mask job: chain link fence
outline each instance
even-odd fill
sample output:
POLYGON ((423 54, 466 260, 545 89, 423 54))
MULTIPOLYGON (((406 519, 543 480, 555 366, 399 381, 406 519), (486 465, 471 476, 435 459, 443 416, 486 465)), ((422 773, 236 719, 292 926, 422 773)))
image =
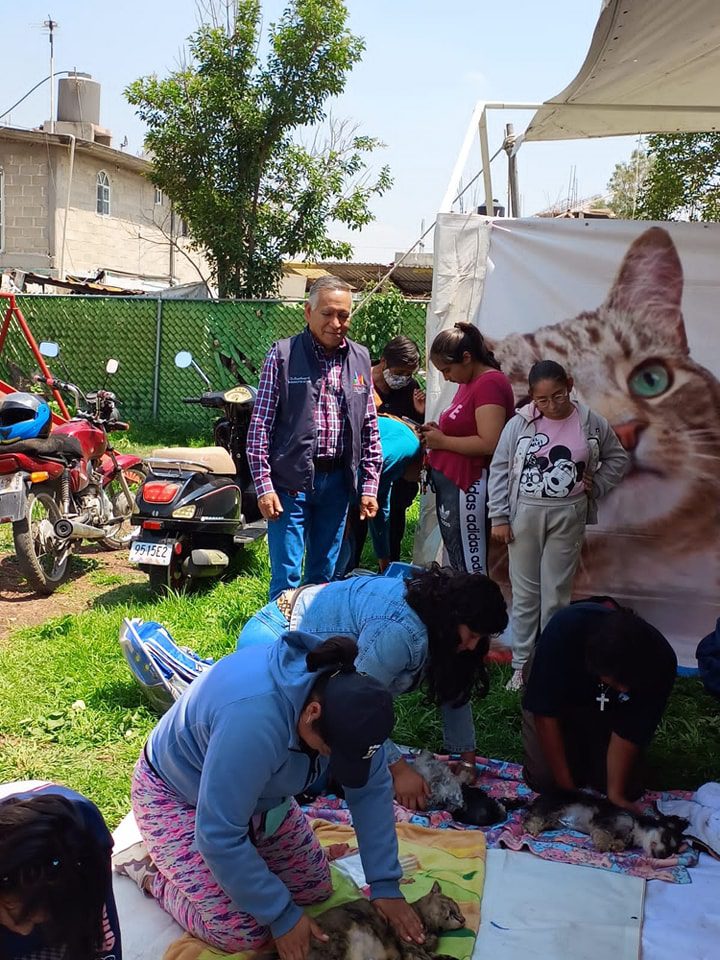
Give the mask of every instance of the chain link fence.
MULTIPOLYGON (((106 384, 117 394, 123 419, 174 428, 208 426, 212 412, 182 403, 182 397, 199 395, 205 387, 194 368, 176 369, 173 358, 178 351, 189 350, 216 390, 223 389, 241 381, 256 385, 267 349, 275 340, 298 333, 303 327, 303 301, 195 301, 89 296, 18 296, 17 301, 37 341, 48 340, 60 343, 60 356, 49 363, 54 375, 78 384, 86 393, 105 384, 105 363, 111 356, 119 360, 119 370, 106 384)), ((16 323, 12 323, 0 361, 0 377, 22 388, 25 379, 35 371, 35 361, 16 323)), ((406 301, 401 323, 402 332, 415 341, 424 355, 427 301, 406 301)))

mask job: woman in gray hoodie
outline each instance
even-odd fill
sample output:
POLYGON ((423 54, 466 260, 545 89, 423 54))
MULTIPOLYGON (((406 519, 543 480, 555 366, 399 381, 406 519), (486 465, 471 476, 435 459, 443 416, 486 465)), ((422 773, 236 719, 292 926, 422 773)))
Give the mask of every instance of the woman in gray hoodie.
POLYGON ((511 622, 513 653, 513 673, 507 689, 518 690, 523 686, 522 668, 527 661, 537 635, 556 611, 568 605, 584 538, 585 525, 597 523, 597 501, 621 481, 630 460, 606 419, 570 397, 574 381, 556 361, 537 361, 529 373, 530 404, 520 409, 504 428, 491 463, 489 479, 489 512, 494 540, 508 545, 512 606, 511 622))

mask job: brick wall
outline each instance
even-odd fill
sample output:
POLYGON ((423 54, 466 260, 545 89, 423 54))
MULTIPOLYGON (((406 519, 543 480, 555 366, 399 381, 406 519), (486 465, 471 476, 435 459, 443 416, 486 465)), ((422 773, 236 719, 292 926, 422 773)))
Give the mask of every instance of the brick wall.
POLYGON ((1 241, 0 264, 10 266, 21 266, 25 263, 30 270, 50 266, 49 206, 50 202, 50 162, 46 147, 24 144, 0 143, 0 167, 3 173, 3 228, 1 241))
MULTIPOLYGON (((170 204, 164 196, 159 204, 155 204, 155 188, 141 172, 124 168, 76 148, 65 237, 64 258, 62 252, 69 173, 69 150, 64 146, 3 141, 0 132, 0 164, 4 177, 3 217, 4 227, 0 259, 0 267, 58 272, 62 266, 65 274, 81 275, 92 274, 99 270, 135 275, 167 284, 170 273, 170 204), (110 183, 110 214, 97 214, 97 175, 104 170, 110 183)), ((200 278, 196 264, 205 278, 209 278, 209 269, 203 257, 189 250, 188 240, 180 239, 179 243, 189 256, 177 250, 174 257, 173 273, 176 283, 197 282, 200 278)))

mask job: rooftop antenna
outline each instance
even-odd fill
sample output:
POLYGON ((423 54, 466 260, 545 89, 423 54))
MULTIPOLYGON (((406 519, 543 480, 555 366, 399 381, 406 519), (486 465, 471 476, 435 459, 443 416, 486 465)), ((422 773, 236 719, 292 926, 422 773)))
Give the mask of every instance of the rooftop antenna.
MULTIPOLYGON (((425 247, 424 241, 420 240, 422 241, 418 245, 418 251, 421 256, 424 253, 425 247)), ((421 221, 421 236, 424 236, 425 232, 425 221, 424 217, 421 221)))
POLYGON ((55 123, 54 86, 54 32, 59 27, 59 23, 53 20, 49 13, 48 18, 42 25, 49 33, 50 52, 50 133, 55 133, 55 123))

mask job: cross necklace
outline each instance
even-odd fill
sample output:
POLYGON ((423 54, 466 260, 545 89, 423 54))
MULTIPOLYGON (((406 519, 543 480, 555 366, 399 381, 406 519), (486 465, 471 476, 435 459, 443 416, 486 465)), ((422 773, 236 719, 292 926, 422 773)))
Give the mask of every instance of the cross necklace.
POLYGON ((610 698, 606 694, 608 689, 608 685, 602 684, 598 684, 601 688, 600 695, 595 698, 599 705, 600 711, 604 713, 605 705, 610 702, 610 698))

